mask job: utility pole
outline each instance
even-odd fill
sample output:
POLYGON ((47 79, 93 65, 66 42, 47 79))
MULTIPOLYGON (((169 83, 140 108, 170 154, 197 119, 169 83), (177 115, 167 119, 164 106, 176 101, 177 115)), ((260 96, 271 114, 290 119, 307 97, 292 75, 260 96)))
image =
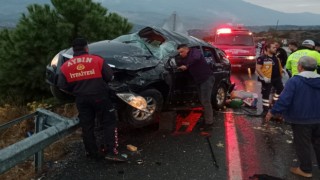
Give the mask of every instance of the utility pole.
POLYGON ((173 17, 173 31, 177 30, 176 29, 176 12, 174 10, 173 17))

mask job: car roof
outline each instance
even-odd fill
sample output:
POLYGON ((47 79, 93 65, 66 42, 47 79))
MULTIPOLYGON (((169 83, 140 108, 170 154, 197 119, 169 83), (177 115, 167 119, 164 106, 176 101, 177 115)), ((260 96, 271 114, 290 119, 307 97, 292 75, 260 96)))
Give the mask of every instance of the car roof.
POLYGON ((161 36, 161 35, 167 39, 165 40, 171 40, 177 43, 178 44, 186 44, 190 47, 197 46, 204 46, 215 47, 210 44, 202 40, 192 36, 190 36, 173 31, 167 30, 166 29, 154 26, 152 27, 146 27, 140 30, 138 33, 139 36, 142 37, 146 36, 146 34, 150 34, 150 32, 157 33, 161 36))

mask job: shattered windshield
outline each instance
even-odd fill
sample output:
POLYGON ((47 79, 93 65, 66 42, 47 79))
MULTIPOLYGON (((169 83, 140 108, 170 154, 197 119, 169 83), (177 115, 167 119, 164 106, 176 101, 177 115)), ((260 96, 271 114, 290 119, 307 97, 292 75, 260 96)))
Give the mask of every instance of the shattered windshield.
POLYGON ((176 48, 177 44, 175 42, 171 41, 166 41, 162 43, 161 43, 158 41, 150 41, 149 39, 141 38, 136 34, 132 34, 128 35, 124 35, 117 38, 112 41, 116 41, 133 45, 141 49, 142 49, 144 55, 151 55, 156 57, 160 60, 175 52, 176 52, 176 48))
POLYGON ((215 44, 218 45, 230 45, 247 46, 252 46, 254 45, 253 38, 251 35, 243 34, 218 34, 220 35, 216 35, 215 44))

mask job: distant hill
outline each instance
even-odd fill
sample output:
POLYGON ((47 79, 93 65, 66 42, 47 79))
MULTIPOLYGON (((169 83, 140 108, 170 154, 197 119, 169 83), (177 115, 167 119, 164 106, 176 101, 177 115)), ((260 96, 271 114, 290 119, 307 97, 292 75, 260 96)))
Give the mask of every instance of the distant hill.
MULTIPOLYGON (((180 16, 182 21, 187 29, 209 29, 219 24, 230 22, 236 24, 244 24, 247 26, 259 26, 270 25, 274 26, 279 20, 279 25, 293 25, 297 26, 316 25, 320 25, 320 14, 302 13, 285 13, 265 8, 239 0, 185 0, 118 0, 97 0, 95 1, 100 2, 111 12, 116 12, 125 17, 132 23, 144 26, 162 26, 167 18, 175 11, 180 16)), ((33 3, 43 4, 45 3, 50 4, 50 0, 7 0, 5 3, 0 1, 0 26, 14 26, 17 22, 22 12, 26 12, 26 5, 33 3)))
POLYGON ((239 0, 192 0, 134 0, 136 1, 128 0, 103 0, 103 5, 107 7, 111 10, 123 15, 128 18, 132 23, 142 24, 163 25, 162 21, 175 11, 180 16, 182 20, 189 29, 194 29, 198 28, 200 29, 213 27, 219 24, 229 22, 237 24, 241 23, 250 26, 275 25, 279 20, 279 25, 320 25, 320 14, 302 13, 285 13, 269 9, 239 0))

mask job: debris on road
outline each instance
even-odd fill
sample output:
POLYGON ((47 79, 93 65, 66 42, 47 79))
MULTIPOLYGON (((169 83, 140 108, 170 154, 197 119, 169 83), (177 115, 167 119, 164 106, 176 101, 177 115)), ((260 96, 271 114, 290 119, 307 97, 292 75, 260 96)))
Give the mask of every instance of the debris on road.
POLYGON ((140 165, 144 163, 145 162, 141 159, 139 159, 135 162, 139 165, 140 165))
POLYGON ((225 102, 232 108, 239 108, 243 105, 245 105, 249 107, 255 108, 257 104, 258 99, 258 95, 256 93, 248 92, 241 90, 234 90, 236 91, 232 91, 230 95, 230 99, 229 99, 225 102))
POLYGON ((134 152, 138 151, 137 150, 137 147, 130 144, 128 144, 127 147, 128 150, 134 152))
POLYGON ((285 141, 289 144, 292 144, 294 142, 291 140, 287 140, 285 141))
POLYGON ((128 155, 126 154, 121 154, 121 156, 127 159, 128 157, 128 155))
POLYGON ((223 142, 222 144, 221 142, 220 140, 218 144, 215 145, 218 147, 223 148, 224 146, 223 142))

